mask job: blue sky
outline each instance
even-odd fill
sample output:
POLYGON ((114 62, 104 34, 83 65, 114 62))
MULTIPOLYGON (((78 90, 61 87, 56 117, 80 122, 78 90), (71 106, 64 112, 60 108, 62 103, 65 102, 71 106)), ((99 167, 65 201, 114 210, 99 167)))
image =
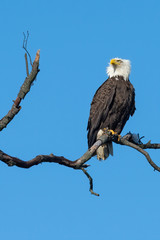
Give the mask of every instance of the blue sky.
MULTIPOLYGON (((86 129, 91 101, 96 90, 107 78, 105 69, 110 59, 116 57, 130 59, 132 63, 132 70, 130 79, 136 90, 136 113, 127 123, 122 133, 135 132, 145 137, 144 141, 159 142, 160 96, 159 92, 160 86, 159 64, 160 40, 159 24, 160 20, 160 4, 158 0, 146 1, 117 1, 91 1, 87 0, 75 1, 33 1, 7 1, 1 0, 0 7, 1 36, 0 41, 0 66, 1 92, 0 96, 2 117, 8 112, 26 76, 24 57, 24 52, 22 48, 23 32, 29 31, 30 35, 28 49, 34 60, 36 50, 41 49, 40 66, 40 72, 30 92, 22 103, 22 109, 12 122, 1 133, 1 150, 13 156, 28 160, 39 154, 49 154, 62 155, 70 159, 74 160, 81 156, 87 149, 86 129)), ((27 170, 14 167, 10 168, 4 164, 0 163, 0 197, 0 237, 4 240, 14 239, 19 240, 48 239, 71 240, 89 239, 132 240, 150 239, 159 240, 160 212, 160 195, 159 191, 160 179, 160 173, 154 172, 143 156, 134 150, 123 146, 114 145, 114 156, 101 163, 94 158, 88 162, 92 165, 88 170, 94 180, 94 190, 100 194, 99 198, 91 195, 88 189, 88 180, 82 172, 70 169, 59 165, 46 163, 27 170)), ((160 151, 153 150, 149 152, 155 162, 159 164, 160 151)))

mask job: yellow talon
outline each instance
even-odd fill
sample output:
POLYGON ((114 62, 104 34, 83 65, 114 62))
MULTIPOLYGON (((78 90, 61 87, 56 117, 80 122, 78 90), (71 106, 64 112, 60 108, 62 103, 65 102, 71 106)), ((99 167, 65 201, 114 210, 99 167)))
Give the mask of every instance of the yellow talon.
POLYGON ((112 135, 114 135, 118 133, 112 130, 113 129, 103 128, 104 131, 108 131, 112 133, 112 135))
POLYGON ((108 131, 112 133, 112 135, 114 135, 118 133, 110 129, 108 131))
POLYGON ((116 132, 111 129, 104 128, 104 131, 106 131, 106 130, 112 133, 112 135, 118 135, 118 138, 117 140, 120 141, 121 137, 122 136, 117 134, 117 132, 116 132))
POLYGON ((118 135, 118 141, 120 141, 121 137, 121 135, 118 135))

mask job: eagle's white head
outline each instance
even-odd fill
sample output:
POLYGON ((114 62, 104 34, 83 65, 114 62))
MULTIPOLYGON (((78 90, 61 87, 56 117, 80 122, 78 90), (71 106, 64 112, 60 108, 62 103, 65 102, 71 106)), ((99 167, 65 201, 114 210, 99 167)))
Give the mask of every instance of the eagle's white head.
POLYGON ((115 59, 111 59, 111 60, 108 67, 107 66, 106 71, 109 77, 112 77, 121 76, 125 79, 123 80, 128 80, 129 78, 130 73, 131 69, 131 65, 129 60, 118 58, 113 58, 115 59))

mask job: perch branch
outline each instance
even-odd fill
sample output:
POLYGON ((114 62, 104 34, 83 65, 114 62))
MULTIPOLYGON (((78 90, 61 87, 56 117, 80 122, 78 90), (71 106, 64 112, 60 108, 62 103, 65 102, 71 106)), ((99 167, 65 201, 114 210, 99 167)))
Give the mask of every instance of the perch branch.
POLYGON ((20 110, 21 108, 20 104, 22 99, 24 99, 26 95, 30 90, 31 86, 37 75, 39 71, 39 66, 40 50, 38 50, 36 54, 36 55, 32 68, 31 73, 26 78, 19 92, 15 101, 12 101, 15 103, 12 106, 11 110, 0 120, 0 131, 2 131, 9 123, 15 116, 20 110))
POLYGON ((55 163, 59 163, 57 164, 63 165, 70 168, 82 170, 89 180, 90 186, 90 192, 95 195, 98 196, 100 195, 96 193, 93 190, 93 180, 87 171, 85 170, 89 165, 85 163, 95 155, 97 149, 103 144, 107 142, 112 141, 118 144, 125 145, 135 149, 144 155, 151 166, 156 170, 160 172, 160 167, 157 166, 152 160, 149 155, 143 148, 156 148, 154 149, 160 148, 159 144, 152 144, 149 142, 146 144, 137 144, 130 141, 129 142, 130 137, 128 134, 118 140, 118 138, 117 134, 112 135, 110 132, 107 132, 99 138, 90 149, 89 149, 78 159, 74 161, 72 161, 62 156, 56 156, 52 154, 48 155, 39 155, 32 159, 28 161, 24 161, 16 157, 13 157, 7 154, 0 150, 0 160, 9 166, 16 166, 22 168, 26 168, 26 169, 44 162, 55 163))
POLYGON ((0 150, 0 161, 4 162, 5 163, 9 166, 15 166, 23 168, 29 168, 35 165, 37 165, 44 162, 56 163, 75 169, 79 169, 86 168, 90 165, 86 164, 85 163, 95 155, 97 149, 103 144, 110 141, 114 141, 115 143, 128 146, 135 149, 141 153, 145 156, 147 160, 154 169, 160 172, 160 167, 157 166, 152 160, 149 155, 143 148, 143 147, 147 148, 147 146, 150 148, 159 147, 158 144, 152 144, 150 143, 138 145, 134 143, 129 141, 126 138, 127 134, 118 141, 117 140, 117 135, 112 135, 111 133, 107 133, 103 135, 94 143, 94 145, 90 148, 89 148, 81 157, 74 161, 68 159, 63 157, 64 156, 56 156, 52 154, 48 155, 39 155, 32 159, 28 161, 24 161, 20 159, 9 155, 0 150))

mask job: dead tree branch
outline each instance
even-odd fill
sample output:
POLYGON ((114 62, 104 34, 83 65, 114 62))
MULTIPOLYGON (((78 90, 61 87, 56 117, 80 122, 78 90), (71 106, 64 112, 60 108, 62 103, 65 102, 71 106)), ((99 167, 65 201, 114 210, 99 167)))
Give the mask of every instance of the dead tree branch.
POLYGON ((81 168, 81 169, 87 177, 89 179, 90 187, 89 192, 90 190, 91 194, 96 195, 94 196, 99 196, 99 194, 94 192, 93 189, 93 179, 92 178, 87 171, 83 168, 81 168))
POLYGON ((119 140, 117 140, 117 135, 113 135, 110 133, 106 133, 106 134, 102 136, 95 142, 93 146, 84 153, 81 157, 74 161, 68 159, 62 156, 56 156, 51 153, 50 155, 39 155, 32 159, 27 161, 22 160, 16 157, 13 157, 7 154, 0 150, 0 161, 4 162, 5 163, 9 166, 16 166, 22 168, 29 168, 44 162, 55 163, 69 167, 75 169, 79 169, 86 168, 90 165, 86 164, 85 163, 89 160, 95 155, 96 151, 101 145, 110 141, 114 141, 117 144, 128 146, 135 149, 141 153, 145 156, 147 160, 154 169, 160 172, 160 167, 157 166, 151 159, 149 155, 143 148, 147 149, 147 144, 148 144, 149 148, 155 149, 160 148, 160 144, 153 144, 149 143, 146 144, 138 145, 129 141, 126 138, 127 134, 119 140))
POLYGON ((155 170, 159 171, 160 173, 160 167, 157 166, 152 160, 149 154, 144 150, 142 149, 146 149, 148 148, 152 149, 156 149, 160 148, 160 144, 153 144, 149 143, 145 144, 137 145, 131 142, 130 142, 124 138, 121 138, 120 140, 120 144, 128 146, 135 149, 144 155, 149 163, 154 169, 155 170))
POLYGON ((74 161, 67 159, 62 156, 56 156, 51 153, 50 155, 39 155, 32 159, 28 161, 24 161, 16 157, 13 157, 7 154, 0 150, 0 161, 4 162, 5 163, 9 166, 16 166, 22 168, 29 168, 33 166, 37 165, 44 162, 55 163, 69 167, 75 169, 87 168, 90 165, 85 164, 95 153, 99 146, 103 144, 103 143, 107 141, 111 141, 112 137, 111 135, 104 135, 89 149, 87 151, 83 156, 78 159, 74 161))
MULTIPOLYGON (((117 144, 128 146, 135 149, 144 155, 151 166, 156 170, 160 172, 160 167, 157 166, 152 160, 150 156, 143 148, 147 149, 147 145, 149 149, 150 148, 154 149, 160 148, 160 144, 151 144, 150 142, 146 144, 140 144, 134 143, 128 140, 128 134, 118 139, 118 136, 115 134, 111 134, 110 132, 106 132, 106 134, 105 134, 98 139, 93 146, 89 149, 78 159, 74 161, 68 159, 62 156, 56 156, 52 154, 48 155, 39 155, 32 159, 28 161, 24 161, 16 157, 13 157, 7 154, 0 150, 0 160, 9 166, 16 166, 22 168, 29 168, 44 162, 55 163, 57 163, 61 165, 75 169, 77 169, 82 170, 89 180, 90 185, 90 189, 89 189, 91 193, 97 196, 99 196, 99 194, 95 193, 93 190, 93 180, 87 171, 85 170, 89 165, 85 163, 89 160, 95 155, 96 151, 99 147, 100 146, 105 143, 111 141, 115 142, 117 144)), ((131 132, 129 136, 132 136, 131 132)))
POLYGON ((147 142, 149 143, 139 145, 140 148, 145 149, 160 149, 160 144, 154 143, 151 144, 151 141, 147 142))
POLYGON ((12 101, 15 103, 12 106, 11 110, 0 120, 0 131, 2 131, 9 123, 15 116, 20 110, 21 108, 20 104, 22 99, 24 99, 26 95, 30 90, 31 86, 37 75, 39 71, 39 66, 40 50, 38 50, 36 54, 36 55, 32 68, 31 73, 26 78, 19 92, 15 101, 12 101))
MULTIPOLYGON (((27 161, 22 160, 16 157, 11 156, 7 154, 0 150, 0 160, 9 166, 15 166, 27 169, 33 166, 40 164, 44 162, 53 163, 57 163, 64 166, 83 171, 83 172, 89 180, 90 187, 89 189, 91 193, 98 196, 100 195, 93 191, 93 179, 86 170, 89 165, 85 163, 90 160, 96 154, 96 150, 103 144, 111 141, 122 145, 128 146, 135 149, 144 155, 151 166, 156 170, 160 172, 160 168, 153 162, 150 156, 144 149, 160 149, 160 144, 155 143, 151 145, 151 141, 145 144, 141 143, 141 138, 139 138, 139 135, 129 133, 119 139, 119 137, 117 134, 113 134, 109 131, 106 130, 105 134, 98 139, 91 148, 86 151, 81 157, 73 161, 66 158, 62 156, 56 156, 51 153, 50 155, 39 155, 32 159, 27 161)), ((24 99, 27 93, 29 92, 33 82, 36 78, 39 71, 39 66, 40 50, 37 51, 35 59, 32 65, 31 57, 27 50, 27 43, 29 35, 27 31, 27 38, 24 34, 24 38, 23 47, 26 52, 25 56, 26 66, 27 77, 22 85, 15 101, 11 109, 0 121, 0 132, 4 129, 20 110, 21 108, 20 104, 22 99, 24 99), (32 68, 31 72, 29 73, 27 55, 28 54, 32 68)))

